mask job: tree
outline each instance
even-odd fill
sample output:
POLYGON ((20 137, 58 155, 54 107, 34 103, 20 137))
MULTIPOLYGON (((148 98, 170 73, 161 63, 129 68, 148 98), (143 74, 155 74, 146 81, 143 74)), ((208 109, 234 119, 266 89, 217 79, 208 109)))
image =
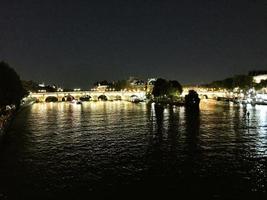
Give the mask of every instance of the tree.
POLYGON ((1 63, 0 61, 0 107, 2 107, 6 105, 10 105, 13 104, 17 106, 17 108, 20 104, 20 100, 26 95, 26 92, 23 87, 19 76, 18 75, 15 71, 15 70, 10 67, 7 63, 2 61, 1 63))
POLYGON ((261 90, 262 88, 266 88, 267 86, 267 80, 261 80, 261 82, 259 83, 255 83, 254 86, 256 90, 261 90))
POLYGON ((253 84, 253 80, 252 76, 244 75, 236 75, 236 76, 224 79, 225 80, 215 81, 210 84, 208 84, 208 87, 221 88, 230 89, 234 89, 236 87, 240 87, 238 88, 246 90, 250 88, 251 88, 252 84, 253 84))
POLYGON ((114 86, 115 90, 118 91, 125 89, 131 89, 131 87, 130 83, 126 80, 120 80, 116 82, 115 82, 113 86, 114 86))
POLYGON ((22 82, 23 88, 27 91, 34 92, 38 92, 39 87, 38 84, 31 80, 32 81, 27 81, 23 80, 22 82))
POLYGON ((245 90, 250 89, 253 83, 253 78, 252 76, 242 75, 236 75, 235 77, 234 75, 233 81, 234 79, 234 84, 233 82, 234 87, 238 87, 245 90))
POLYGON ((169 85, 168 94, 166 94, 172 98, 174 98, 180 96, 183 91, 181 84, 177 81, 175 80, 171 80, 173 81, 169 81, 169 85))
POLYGON ((166 79, 158 78, 155 82, 154 87, 152 93, 154 96, 155 97, 162 97, 167 95, 167 93, 169 86, 168 81, 164 80, 166 79))
POLYGON ((182 91, 182 87, 179 82, 175 80, 171 81, 168 81, 164 79, 160 78, 158 79, 157 79, 154 85, 154 87, 152 93, 154 96, 155 97, 168 97, 172 99, 179 97, 183 90, 182 91))
POLYGON ((101 80, 103 81, 98 81, 93 84, 94 86, 103 85, 110 85, 113 83, 110 83, 106 80, 101 80))

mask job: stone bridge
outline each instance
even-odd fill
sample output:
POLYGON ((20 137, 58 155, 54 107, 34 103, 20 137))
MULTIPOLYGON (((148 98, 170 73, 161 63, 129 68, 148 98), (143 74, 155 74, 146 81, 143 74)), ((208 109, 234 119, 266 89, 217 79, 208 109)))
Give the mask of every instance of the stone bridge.
POLYGON ((28 96, 36 99, 37 101, 42 102, 49 101, 47 100, 52 99, 55 101, 70 101, 74 99, 79 100, 91 100, 95 101, 102 100, 109 100, 111 101, 116 100, 120 100, 131 101, 135 99, 141 100, 145 100, 146 98, 146 92, 144 91, 105 91, 101 92, 97 91, 75 91, 71 92, 52 92, 36 93, 32 93, 28 96))
MULTIPOLYGON (((73 91, 71 92, 51 92, 35 93, 31 93, 29 97, 37 98, 36 99, 37 101, 44 102, 48 100, 49 98, 53 98, 54 101, 70 101, 74 99, 79 100, 88 100, 92 101, 105 100, 109 100, 111 101, 116 100, 120 100, 131 101, 135 99, 144 100, 146 99, 146 92, 144 91, 73 91)), ((212 91, 203 89, 195 88, 184 88, 182 95, 183 97, 187 94, 190 89, 194 89, 199 95, 200 98, 209 99, 214 99, 220 97, 227 98, 231 98, 235 97, 235 95, 225 91, 212 91)))
POLYGON ((224 98, 232 98, 236 96, 232 93, 228 92, 224 90, 219 91, 215 91, 199 88, 184 88, 182 95, 182 96, 186 96, 184 95, 188 94, 189 90, 193 89, 194 90, 198 93, 199 97, 203 99, 215 99, 219 97, 224 98))

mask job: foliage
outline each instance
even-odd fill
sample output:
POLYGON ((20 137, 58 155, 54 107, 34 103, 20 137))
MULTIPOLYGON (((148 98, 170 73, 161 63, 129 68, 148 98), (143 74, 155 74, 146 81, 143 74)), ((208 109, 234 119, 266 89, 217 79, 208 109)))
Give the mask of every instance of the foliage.
POLYGON ((23 80, 22 82, 23 88, 27 91, 34 92, 38 92, 38 88, 39 88, 38 84, 33 81, 27 81, 23 80))
MULTIPOLYGON (((57 91, 57 87, 54 85, 50 86, 52 85, 47 85, 43 87, 39 86, 40 85, 35 82, 31 80, 32 81, 27 81, 23 80, 22 83, 24 89, 28 92, 38 92, 38 90, 45 90, 47 92, 55 92, 57 91)), ((72 89, 69 90, 72 91, 72 89)))
POLYGON ((7 105, 13 104, 17 106, 21 105, 20 104, 20 100, 26 95, 26 92, 22 85, 20 78, 13 68, 11 68, 7 63, 2 61, 1 63, 0 61, 0 105, 1 107, 7 105))
POLYGON ((159 97, 166 96, 168 91, 168 86, 169 86, 168 82, 164 79, 160 78, 158 78, 155 83, 154 86, 152 93, 155 97, 159 97))
POLYGON ((254 88, 257 90, 259 90, 263 88, 267 87, 267 80, 261 80, 261 82, 257 84, 254 84, 254 88))
POLYGON ((102 80, 104 81, 98 81, 93 84, 94 86, 103 85, 108 85, 108 86, 113 84, 111 83, 110 83, 106 80, 102 80))
POLYGON ((158 79, 157 79, 154 85, 154 87, 152 93, 154 96, 155 97, 168 97, 172 99, 179 97, 182 92, 182 87, 178 81, 168 81, 164 79, 160 78, 158 79))
POLYGON ((168 95, 172 98, 174 98, 180 96, 180 95, 183 91, 181 84, 177 81, 175 80, 171 80, 173 81, 169 81, 168 95))
POLYGON ((243 75, 236 75, 236 76, 224 79, 225 80, 215 81, 207 85, 209 87, 218 88, 233 89, 237 87, 239 87, 241 89, 248 89, 252 86, 253 82, 253 78, 251 76, 243 75))
POLYGON ((120 80, 115 82, 114 81, 113 87, 114 87, 116 91, 118 91, 126 89, 131 89, 131 87, 130 83, 126 80, 120 80))
POLYGON ((253 83, 253 78, 252 76, 242 75, 238 75, 234 77, 234 87, 238 87, 245 90, 250 89, 253 83))

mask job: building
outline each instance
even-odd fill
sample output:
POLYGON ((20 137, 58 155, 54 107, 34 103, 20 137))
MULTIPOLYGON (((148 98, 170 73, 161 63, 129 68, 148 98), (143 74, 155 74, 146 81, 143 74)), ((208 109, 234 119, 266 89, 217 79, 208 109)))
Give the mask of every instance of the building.
POLYGON ((146 82, 142 80, 135 77, 129 77, 128 82, 130 84, 130 88, 134 90, 141 90, 139 91, 145 90, 146 83, 144 83, 146 82))
POLYGON ((129 84, 133 86, 140 85, 145 85, 145 82, 142 80, 135 77, 129 77, 128 82, 131 83, 129 84))
POLYGON ((155 78, 149 78, 147 81, 146 87, 146 91, 147 93, 151 93, 154 87, 154 85, 157 79, 155 78))
POLYGON ((267 80, 267 71, 261 70, 257 71, 250 71, 248 75, 253 77, 253 81, 256 83, 259 83, 263 80, 267 80))
POLYGON ((253 76, 253 80, 255 83, 259 83, 263 80, 267 80, 267 74, 261 74, 263 75, 259 75, 253 76))
POLYGON ((103 92, 107 91, 109 86, 107 85, 102 85, 98 84, 98 85, 92 88, 91 90, 94 91, 103 92))

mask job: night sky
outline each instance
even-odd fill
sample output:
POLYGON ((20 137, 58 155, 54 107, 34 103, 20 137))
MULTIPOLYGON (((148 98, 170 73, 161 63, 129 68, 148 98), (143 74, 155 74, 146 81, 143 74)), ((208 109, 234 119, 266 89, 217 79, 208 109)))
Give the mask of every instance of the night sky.
POLYGON ((107 80, 126 79, 130 76, 136 76, 141 78, 158 77, 177 80, 184 84, 204 83, 238 74, 246 74, 249 70, 258 69, 267 69, 267 0, 209 0, 181 0, 177 1, 127 0, 116 1, 112 0, 85 1, 79 0, 68 1, 46 0, 39 1, 7 0, 0 0, 0 60, 4 60, 17 70, 22 79, 39 81, 47 83, 55 83, 65 87, 76 87, 89 88, 94 81, 101 80, 107 80))

